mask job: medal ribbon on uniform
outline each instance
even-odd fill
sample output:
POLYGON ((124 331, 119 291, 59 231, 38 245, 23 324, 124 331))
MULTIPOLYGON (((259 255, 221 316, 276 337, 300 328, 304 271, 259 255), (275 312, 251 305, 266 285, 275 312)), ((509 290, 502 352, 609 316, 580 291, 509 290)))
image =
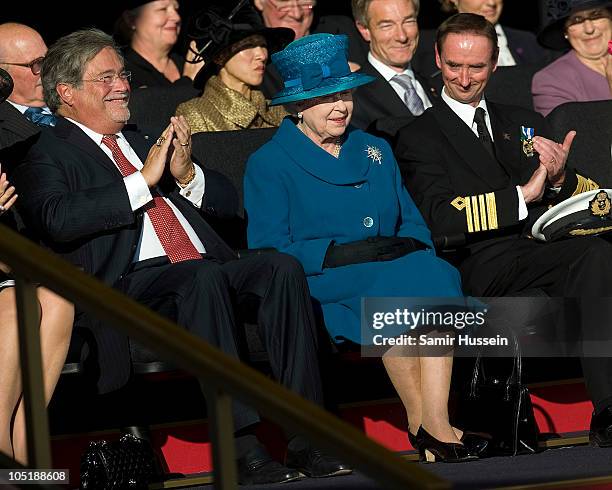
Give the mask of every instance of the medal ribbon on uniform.
POLYGON ((526 126, 521 126, 521 140, 523 148, 523 151, 527 157, 533 157, 535 153, 533 147, 534 128, 524 127, 526 126))

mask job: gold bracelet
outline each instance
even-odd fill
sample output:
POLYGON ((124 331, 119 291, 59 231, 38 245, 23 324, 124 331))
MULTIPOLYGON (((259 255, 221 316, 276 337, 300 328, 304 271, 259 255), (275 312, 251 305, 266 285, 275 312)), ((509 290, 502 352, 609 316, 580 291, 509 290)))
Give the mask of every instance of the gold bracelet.
POLYGON ((194 179, 196 177, 196 173, 195 164, 192 163, 192 166, 190 174, 186 182, 182 182, 178 180, 177 181, 178 185, 182 188, 184 188, 188 186, 194 179))

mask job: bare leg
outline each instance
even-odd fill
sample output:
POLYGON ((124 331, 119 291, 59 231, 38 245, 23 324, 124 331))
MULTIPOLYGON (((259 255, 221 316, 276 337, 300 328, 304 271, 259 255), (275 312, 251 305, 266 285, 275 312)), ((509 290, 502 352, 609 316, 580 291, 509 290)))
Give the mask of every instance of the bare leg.
POLYGON ((453 359, 452 354, 447 356, 427 357, 420 357, 421 371, 421 385, 425 388, 422 392, 423 406, 422 410, 423 412, 422 424, 425 430, 438 440, 445 442, 460 443, 458 436, 449 423, 448 404, 453 359))
MULTIPOLYGON (((45 392, 45 399, 48 404, 54 391, 66 358, 71 336, 74 314, 73 305, 49 290, 42 288, 38 288, 38 295, 41 308, 41 323, 40 330, 45 392)), ((25 463, 27 459, 27 455, 24 408, 22 399, 20 400, 13 430, 13 444, 15 459, 20 462, 25 463)))
POLYGON ((19 350, 17 334, 17 319, 14 289, 8 288, 0 291, 0 337, 2 341, 0 345, 0 451, 13 458, 13 453, 10 434, 10 426, 12 417, 21 392, 19 373, 19 350))
POLYGON ((418 358, 412 353, 400 348, 395 347, 386 352, 382 359, 388 375, 401 399, 407 414, 409 430, 415 435, 422 422, 422 411, 423 403, 421 389, 422 376, 421 373, 421 365, 418 358))

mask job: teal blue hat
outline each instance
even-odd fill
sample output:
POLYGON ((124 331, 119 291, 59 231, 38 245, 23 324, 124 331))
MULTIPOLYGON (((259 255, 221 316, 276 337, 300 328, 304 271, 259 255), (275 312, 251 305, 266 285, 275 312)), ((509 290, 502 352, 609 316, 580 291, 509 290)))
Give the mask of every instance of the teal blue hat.
POLYGON ((336 35, 321 33, 303 37, 289 44, 285 49, 272 55, 272 61, 283 79, 284 89, 271 98, 271 105, 279 105, 331 94, 354 88, 372 82, 376 78, 359 73, 351 73, 347 60, 348 48, 348 37, 344 35, 336 35))

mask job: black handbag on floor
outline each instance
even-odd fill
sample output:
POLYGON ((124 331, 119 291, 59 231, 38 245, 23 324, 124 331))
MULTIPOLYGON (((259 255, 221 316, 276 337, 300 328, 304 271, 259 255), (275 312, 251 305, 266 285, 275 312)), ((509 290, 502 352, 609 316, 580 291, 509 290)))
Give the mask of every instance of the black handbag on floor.
POLYGON ((156 479, 155 455, 149 442, 126 433, 117 442, 97 441, 90 442, 87 449, 81 458, 81 489, 92 490, 131 489, 147 489, 150 482, 156 479))
POLYGON ((487 434, 492 437, 487 450, 487 455, 512 455, 534 453, 538 451, 538 437, 539 433, 528 388, 522 384, 522 366, 520 348, 516 336, 512 335, 508 338, 514 343, 514 356, 512 364, 512 373, 508 376, 487 376, 484 368, 485 360, 479 355, 476 359, 470 383, 468 395, 461 400, 460 410, 463 414, 462 420, 468 430, 487 434))

